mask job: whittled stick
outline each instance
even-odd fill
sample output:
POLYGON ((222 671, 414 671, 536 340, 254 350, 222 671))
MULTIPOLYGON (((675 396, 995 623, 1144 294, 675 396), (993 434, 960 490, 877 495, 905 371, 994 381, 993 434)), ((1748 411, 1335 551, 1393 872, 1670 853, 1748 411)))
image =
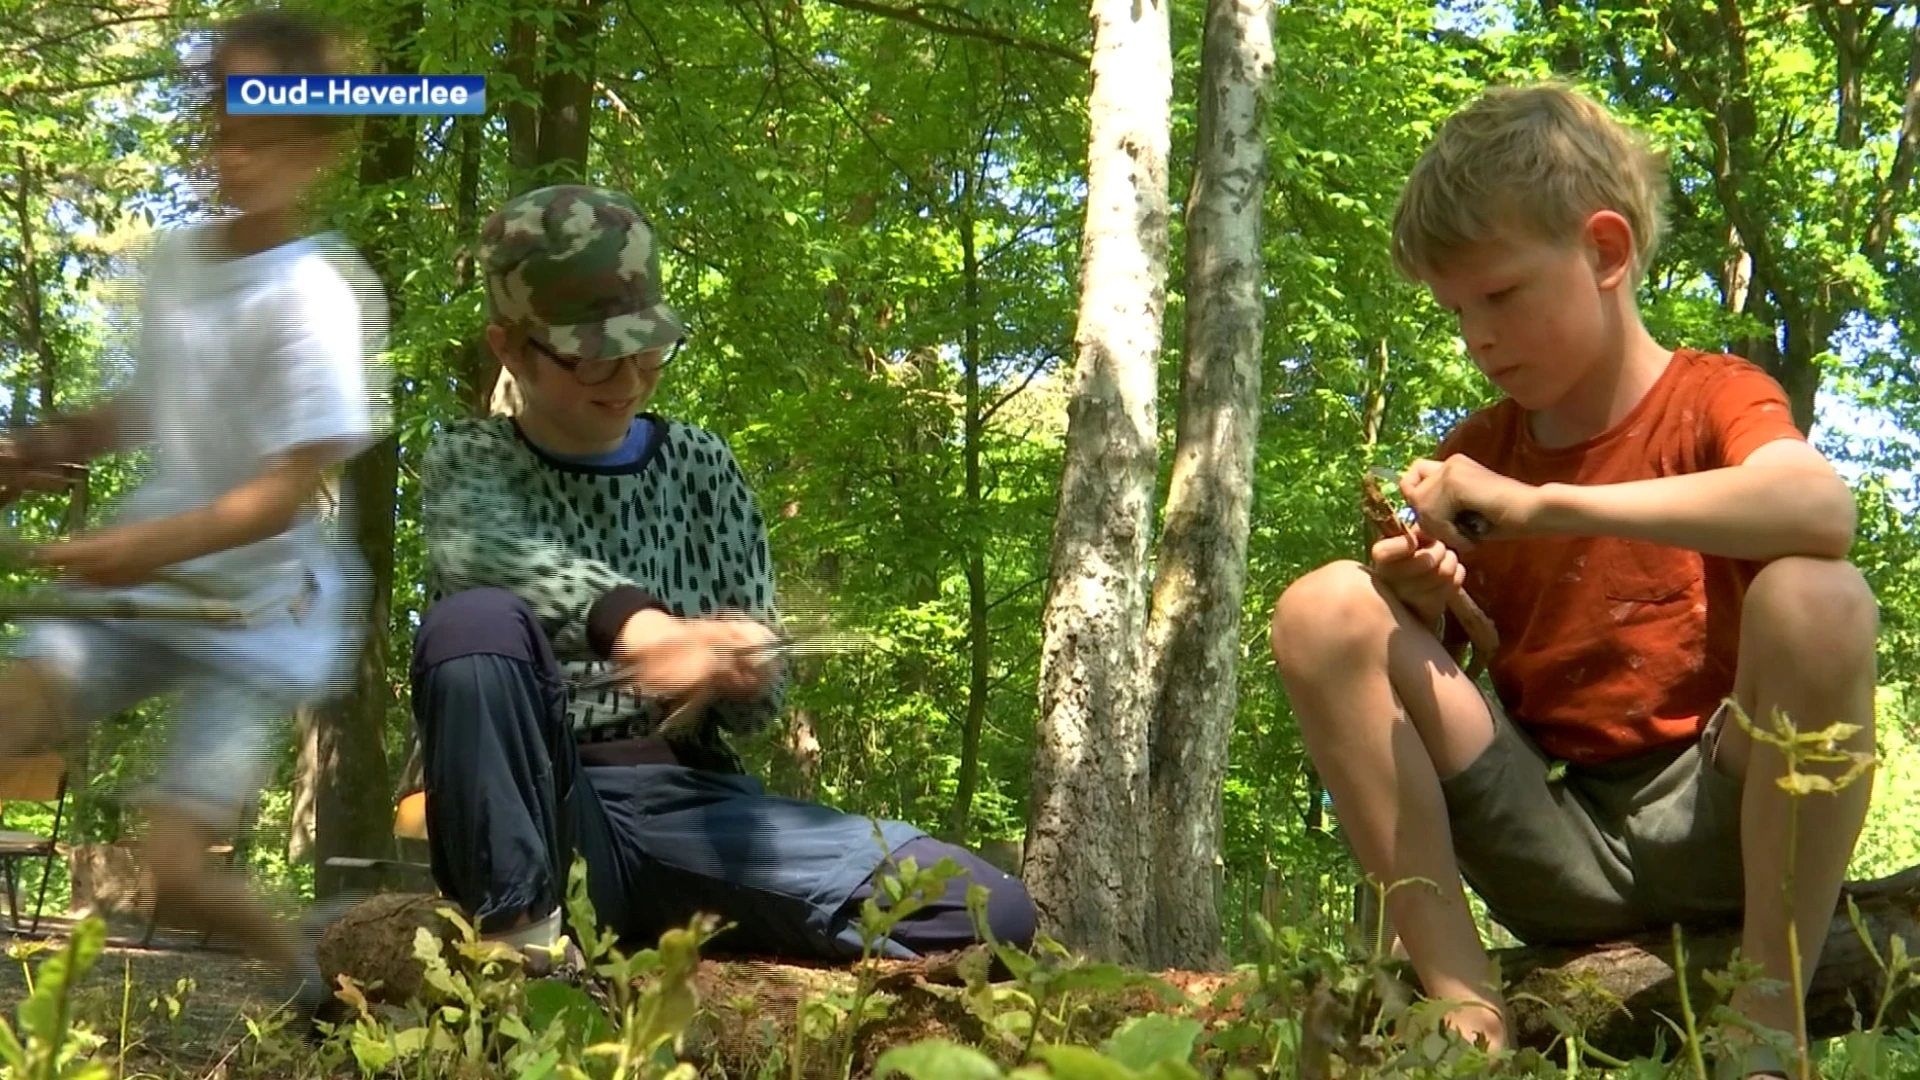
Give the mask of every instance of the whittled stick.
MULTIPOLYGON (((1470 678, 1476 677, 1490 662, 1498 647, 1498 633, 1492 621, 1465 590, 1461 589, 1448 601, 1446 610, 1458 621, 1472 646, 1472 662, 1464 668, 1470 678)), ((1376 533, 1382 538, 1410 536, 1410 530, 1398 517, 1373 476, 1367 474, 1362 481, 1362 509, 1376 533)), ((1453 657, 1458 664, 1460 658, 1457 654, 1453 657)))

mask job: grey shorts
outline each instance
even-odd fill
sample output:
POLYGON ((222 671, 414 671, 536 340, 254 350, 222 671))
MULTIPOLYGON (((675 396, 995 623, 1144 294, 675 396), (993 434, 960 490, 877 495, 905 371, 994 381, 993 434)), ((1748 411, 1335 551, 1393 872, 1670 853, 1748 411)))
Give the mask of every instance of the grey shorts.
POLYGON ((84 737, 98 721, 150 698, 178 694, 170 743, 153 785, 133 796, 136 801, 159 802, 218 828, 234 824, 272 774, 279 722, 286 716, 285 703, 195 656, 192 648, 170 646, 147 634, 136 634, 105 620, 35 620, 14 652, 18 658, 34 660, 62 684, 67 737, 84 737))
POLYGON ((1526 943, 1586 943, 1681 923, 1713 922, 1737 918, 1745 905, 1740 830, 1741 781, 1714 765, 1713 749, 1730 713, 1725 705, 1713 715, 1699 740, 1600 765, 1566 764, 1562 776, 1550 778, 1553 762, 1491 701, 1496 727, 1494 741, 1469 767, 1441 782, 1461 875, 1486 903, 1493 918, 1526 943))

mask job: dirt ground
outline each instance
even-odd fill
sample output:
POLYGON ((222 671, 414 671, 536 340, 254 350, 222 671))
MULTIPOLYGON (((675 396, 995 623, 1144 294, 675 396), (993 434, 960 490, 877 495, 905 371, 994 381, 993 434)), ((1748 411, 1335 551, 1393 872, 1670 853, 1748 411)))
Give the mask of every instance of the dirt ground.
MULTIPOLYGON (((274 1007, 275 980, 269 972, 233 951, 216 936, 207 948, 200 948, 198 935, 157 933, 152 948, 139 947, 144 924, 113 920, 107 949, 77 987, 73 1000, 75 1018, 105 1040, 95 1054, 118 1061, 122 1051, 121 1034, 124 1019, 126 1037, 124 1074, 149 1073, 164 1077, 203 1077, 241 1071, 234 1057, 248 1041, 247 1017, 260 1018, 274 1007)), ((0 929, 0 941, 14 948, 0 960, 0 1013, 12 1025, 28 988, 28 972, 46 959, 47 952, 17 960, 11 954, 37 939, 0 929)), ((57 946, 64 942, 69 920, 50 918, 43 920, 38 937, 57 946)))

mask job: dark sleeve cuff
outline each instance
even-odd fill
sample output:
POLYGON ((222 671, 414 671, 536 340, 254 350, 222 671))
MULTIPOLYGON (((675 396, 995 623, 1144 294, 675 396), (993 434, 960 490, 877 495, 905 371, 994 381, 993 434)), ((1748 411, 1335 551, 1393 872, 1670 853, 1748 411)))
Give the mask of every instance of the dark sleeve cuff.
POLYGON ((657 610, 671 614, 671 609, 659 598, 635 586, 623 584, 615 587, 604 594, 592 605, 587 614, 587 638, 592 651, 602 659, 611 659, 612 651, 625 624, 633 615, 646 610, 657 610))

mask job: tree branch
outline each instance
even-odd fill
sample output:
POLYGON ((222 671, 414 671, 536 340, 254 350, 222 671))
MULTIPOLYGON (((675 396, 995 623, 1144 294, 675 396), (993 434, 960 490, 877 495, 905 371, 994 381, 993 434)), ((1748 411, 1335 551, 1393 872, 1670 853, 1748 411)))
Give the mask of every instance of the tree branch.
POLYGON ((9 46, 8 51, 25 54, 32 54, 50 47, 58 45, 93 32, 118 26, 141 22, 162 21, 171 18, 169 13, 129 15, 99 21, 64 33, 19 45, 9 46))
MULTIPOLYGON (((170 73, 170 69, 161 68, 108 77, 62 86, 46 86, 35 84, 26 84, 13 88, 10 94, 53 97, 164 77, 170 73)), ((0 94, 0 100, 6 96, 0 94)))
POLYGON ((980 40, 1005 47, 1016 48, 1083 66, 1090 66, 1090 57, 1055 43, 1037 39, 1019 37, 984 25, 974 27, 960 26, 930 18, 925 13, 928 6, 948 11, 955 10, 944 5, 929 5, 918 7, 899 7, 870 0, 824 0, 831 5, 897 20, 937 33, 980 40))
POLYGON ((1044 575, 1028 581, 987 604, 988 611, 1020 595, 1045 582, 1048 579, 1044 575))
POLYGON ((1865 253, 1876 263, 1883 259, 1886 246, 1892 234, 1896 207, 1905 196, 1912 180, 1916 155, 1920 150, 1920 21, 1909 32, 1909 56, 1904 100, 1897 146, 1886 180, 1879 187, 1874 217, 1863 247, 1865 253))
POLYGON ((998 398, 980 416, 980 424, 984 428, 1001 407, 1025 390, 1045 365, 1050 361, 1057 361, 1064 358, 1052 353, 1043 355, 1032 365, 1019 385, 998 398))
MULTIPOLYGON (((937 193, 928 192, 915 174, 899 161, 875 135, 862 117, 848 103, 840 92, 823 78, 808 57, 794 55, 788 50, 790 56, 798 62, 802 75, 821 89, 854 129, 888 165, 892 167, 909 189, 933 202, 937 200, 937 193)), ((761 34, 776 62, 778 55, 785 47, 770 28, 754 27, 755 31, 761 34)))

